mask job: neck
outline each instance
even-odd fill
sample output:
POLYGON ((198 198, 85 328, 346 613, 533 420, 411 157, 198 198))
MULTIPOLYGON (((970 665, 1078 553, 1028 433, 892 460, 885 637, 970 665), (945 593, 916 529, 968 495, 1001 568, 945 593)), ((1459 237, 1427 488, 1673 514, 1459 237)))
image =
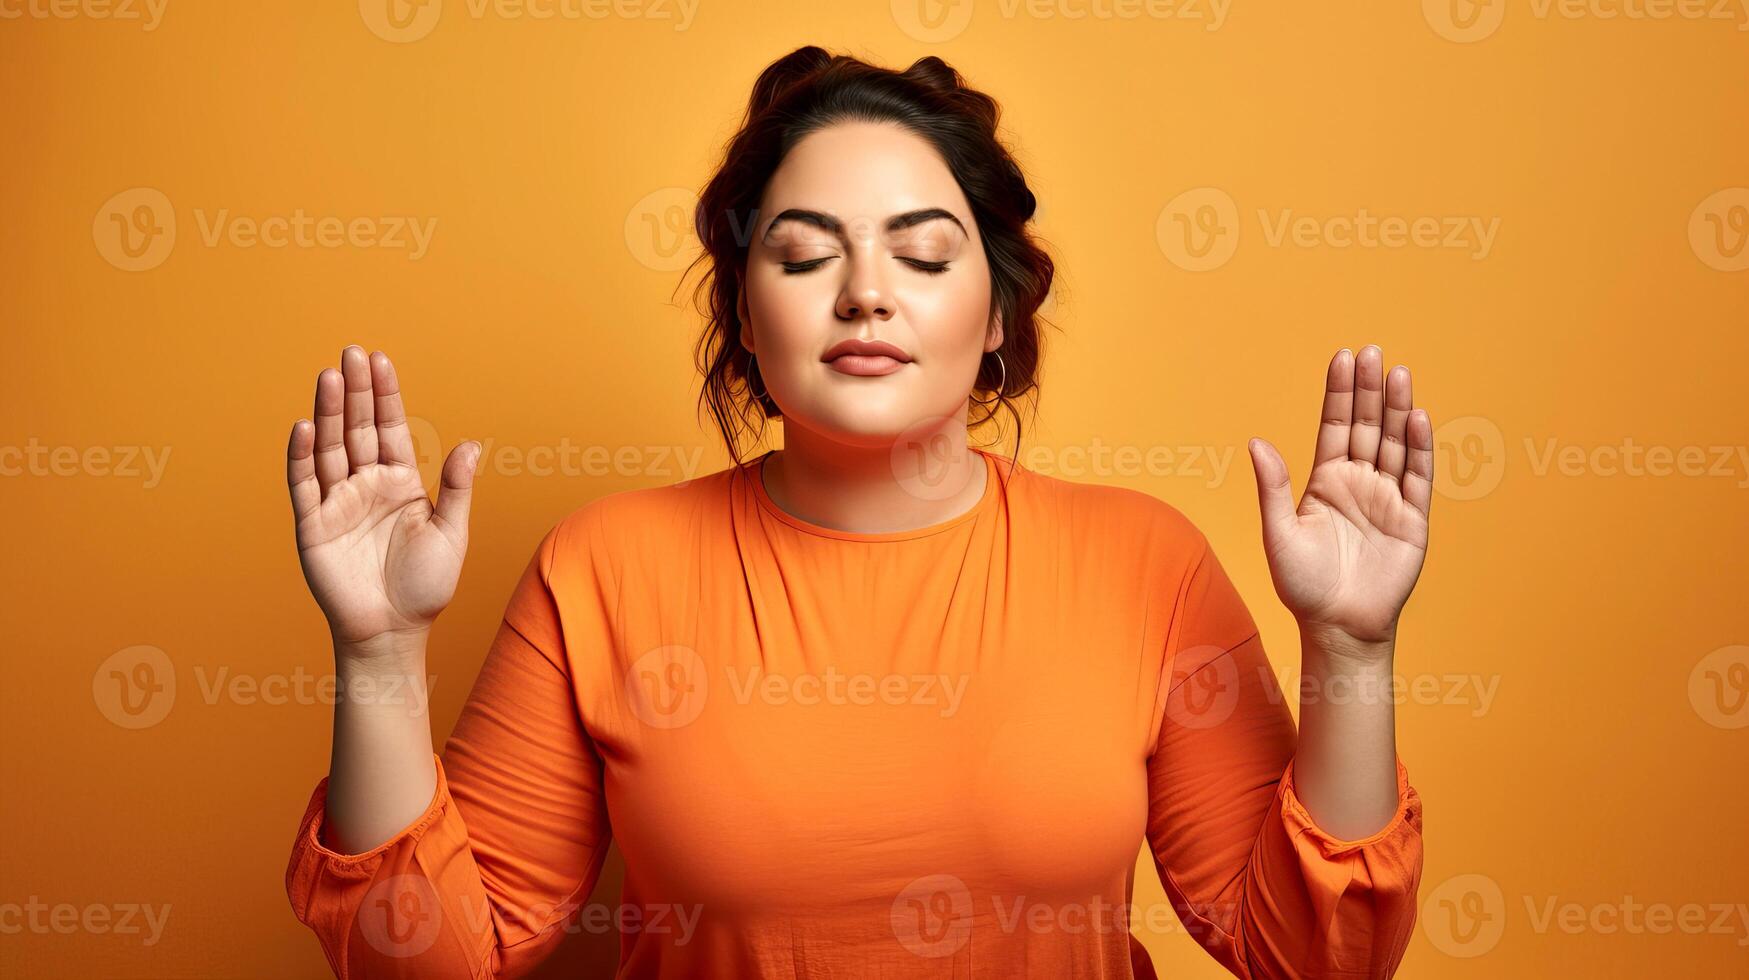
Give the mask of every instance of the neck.
POLYGON ((778 507, 802 520, 829 528, 856 533, 888 533, 910 530, 950 520, 974 508, 982 498, 989 475, 982 457, 968 446, 964 425, 952 424, 923 438, 909 434, 898 444, 855 446, 820 438, 797 427, 785 426, 785 448, 770 453, 762 467, 765 492, 778 507))

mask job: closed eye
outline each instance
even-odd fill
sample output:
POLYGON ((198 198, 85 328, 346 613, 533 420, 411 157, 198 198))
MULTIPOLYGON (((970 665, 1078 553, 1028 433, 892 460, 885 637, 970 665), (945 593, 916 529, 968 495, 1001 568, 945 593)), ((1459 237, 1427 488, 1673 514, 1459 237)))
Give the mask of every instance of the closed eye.
MULTIPOLYGON (((817 259, 791 262, 787 261, 781 263, 786 274, 802 274, 818 268, 837 256, 828 256, 817 259)), ((934 275, 946 272, 950 265, 944 261, 930 261, 905 257, 898 257, 901 261, 926 274, 934 275)))

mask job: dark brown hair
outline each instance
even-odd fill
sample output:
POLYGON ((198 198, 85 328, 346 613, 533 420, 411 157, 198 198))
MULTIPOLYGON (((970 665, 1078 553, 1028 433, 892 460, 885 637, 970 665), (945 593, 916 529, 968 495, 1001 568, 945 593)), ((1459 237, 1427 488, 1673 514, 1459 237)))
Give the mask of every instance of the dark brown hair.
POLYGON ((983 414, 968 418, 968 429, 994 418, 998 406, 1007 408, 1016 420, 1016 459, 1020 435, 1019 399, 1036 392, 1042 347, 1039 309, 1049 294, 1055 266, 1027 226, 1037 207, 1023 173, 997 135, 999 106, 992 98, 966 86, 958 72, 938 57, 924 57, 900 73, 807 45, 771 63, 757 79, 741 128, 727 145, 722 162, 700 196, 693 222, 704 252, 692 264, 706 263, 706 272, 694 291, 694 302, 707 321, 694 353, 704 378, 699 404, 708 406, 732 459, 741 466, 741 434, 761 438, 767 419, 782 415, 769 393, 755 397, 749 375, 756 372, 751 355, 740 345, 737 308, 757 209, 769 179, 792 147, 812 132, 841 121, 896 122, 929 142, 942 156, 970 204, 990 267, 993 305, 1000 311, 1004 330, 1000 367, 993 357, 983 359, 973 390, 994 392, 980 397, 983 414))

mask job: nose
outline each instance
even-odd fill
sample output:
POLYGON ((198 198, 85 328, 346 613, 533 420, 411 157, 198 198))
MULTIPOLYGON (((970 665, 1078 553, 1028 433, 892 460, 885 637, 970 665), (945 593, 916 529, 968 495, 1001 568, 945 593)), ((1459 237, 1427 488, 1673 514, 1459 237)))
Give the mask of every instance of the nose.
POLYGON ((877 261, 873 255, 855 257, 850 260, 850 273, 836 303, 836 314, 841 320, 852 321, 868 316, 881 320, 888 320, 893 316, 894 305, 885 280, 879 273, 877 261))

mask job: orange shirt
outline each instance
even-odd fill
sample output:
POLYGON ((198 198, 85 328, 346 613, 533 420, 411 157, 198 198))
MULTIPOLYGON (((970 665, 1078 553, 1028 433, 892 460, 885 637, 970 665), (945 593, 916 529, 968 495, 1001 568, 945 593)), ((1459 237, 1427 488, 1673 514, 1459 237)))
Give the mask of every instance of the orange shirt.
POLYGON ((317 783, 298 831, 285 879, 296 916, 315 931, 337 976, 510 977, 529 971, 572 928, 615 838, 627 866, 620 905, 592 912, 621 926, 621 977, 1153 977, 1146 953, 1127 928, 1132 868, 1144 839, 1175 909, 1192 936, 1239 977, 1388 976, 1409 941, 1422 858, 1420 802, 1398 761, 1399 808, 1386 827, 1365 840, 1340 841, 1316 826, 1291 790, 1296 731, 1249 612, 1201 533, 1175 508, 1139 491, 1050 478, 981 449, 990 476, 981 502, 961 516, 908 532, 856 533, 816 526, 780 510, 763 489, 758 461, 677 485, 613 493, 581 507, 549 531, 516 588, 474 687, 437 762, 437 790, 426 813, 367 854, 341 855, 322 843, 326 778, 317 783))

